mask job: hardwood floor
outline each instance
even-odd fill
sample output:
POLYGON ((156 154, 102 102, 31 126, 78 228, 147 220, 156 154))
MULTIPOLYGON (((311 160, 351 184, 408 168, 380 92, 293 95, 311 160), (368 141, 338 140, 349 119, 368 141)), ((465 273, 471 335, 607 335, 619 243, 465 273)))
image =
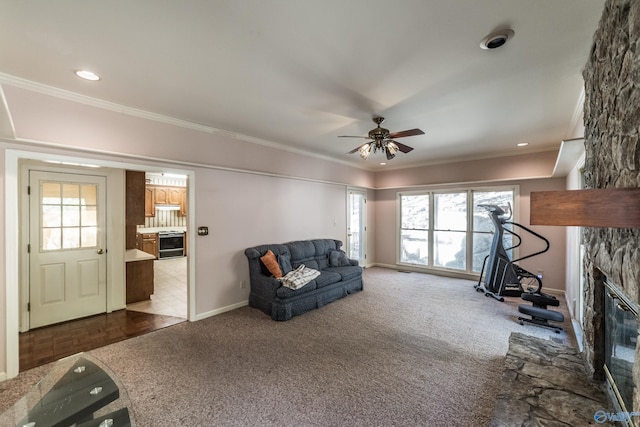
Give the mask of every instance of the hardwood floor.
POLYGON ((150 300, 127 305, 127 309, 107 314, 103 314, 36 329, 19 334, 19 371, 27 370, 68 356, 147 333, 185 321, 187 317, 187 295, 186 274, 187 257, 154 261, 154 271, 155 291, 150 300))
POLYGON ((22 371, 54 361, 64 357, 144 334, 169 326, 184 322, 185 318, 180 318, 123 310, 116 312, 98 315, 41 328, 36 329, 20 334, 19 341, 19 370, 22 371))

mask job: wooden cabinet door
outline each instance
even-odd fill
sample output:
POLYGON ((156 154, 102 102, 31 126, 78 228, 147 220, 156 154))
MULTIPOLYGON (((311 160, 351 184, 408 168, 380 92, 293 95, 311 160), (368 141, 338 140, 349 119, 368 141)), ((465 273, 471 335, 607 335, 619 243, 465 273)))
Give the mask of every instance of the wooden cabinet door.
POLYGON ((181 188, 180 191, 180 209, 178 213, 178 216, 182 217, 186 217, 187 215, 187 189, 185 188, 181 188))
POLYGON ((155 187, 155 203, 158 204, 168 204, 169 199, 169 195, 168 188, 164 187, 158 187, 155 187))
POLYGON ((145 186, 145 217, 155 217, 155 187, 145 186))
POLYGON ((154 256, 157 260, 159 254, 158 249, 158 237, 157 233, 144 233, 139 236, 140 240, 139 249, 154 256))
POLYGON ((169 188, 167 189, 168 193, 168 204, 175 205, 179 205, 181 201, 181 188, 169 188))

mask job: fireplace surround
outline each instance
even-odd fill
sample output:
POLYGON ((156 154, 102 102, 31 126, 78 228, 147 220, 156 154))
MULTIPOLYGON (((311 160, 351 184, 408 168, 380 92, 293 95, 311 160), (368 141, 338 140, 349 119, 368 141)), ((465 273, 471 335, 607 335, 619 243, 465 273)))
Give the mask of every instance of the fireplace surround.
MULTIPOLYGON (((584 82, 584 134, 585 148, 584 183, 586 189, 619 189, 640 187, 640 0, 606 0, 598 27, 594 34, 592 47, 583 72, 584 82)), ((613 283, 631 303, 640 304, 640 227, 634 226, 619 228, 609 226, 599 227, 591 225, 583 229, 585 287, 584 294, 583 341, 586 359, 595 378, 605 380, 605 324, 604 317, 606 281, 613 283)), ((635 390, 629 411, 639 411, 640 363, 634 363, 632 373, 632 380, 635 390)), ((637 344, 634 349, 635 359, 640 355, 637 344)), ((640 210, 640 206, 635 206, 635 211, 640 210)))
MULTIPOLYGON (((604 330, 603 369, 607 386, 612 402, 617 406, 616 410, 620 413, 629 414, 633 412, 635 387, 633 375, 638 337, 638 315, 639 309, 637 304, 629 299, 617 285, 605 279, 604 283, 603 326, 604 330)), ((634 422, 635 417, 630 416, 627 423, 632 426, 640 425, 634 422)))

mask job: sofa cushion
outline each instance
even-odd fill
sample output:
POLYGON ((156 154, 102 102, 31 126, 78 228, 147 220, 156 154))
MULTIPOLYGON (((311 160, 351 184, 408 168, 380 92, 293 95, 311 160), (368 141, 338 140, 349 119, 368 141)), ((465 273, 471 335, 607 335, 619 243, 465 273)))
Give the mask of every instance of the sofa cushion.
POLYGON ((279 265, 283 275, 285 275, 291 271, 293 270, 290 259, 290 254, 286 253, 288 254, 282 254, 277 257, 279 265))
POLYGON ((271 250, 268 250, 265 255, 259 258, 262 263, 267 269, 275 278, 279 278, 283 275, 275 255, 271 250))
POLYGON ((310 292, 317 289, 317 285, 315 280, 311 281, 302 287, 296 290, 293 290, 285 286, 281 286, 277 288, 276 293, 276 297, 283 299, 289 298, 310 292))
POLYGON ((329 257, 328 266, 331 267, 350 266, 351 262, 348 258, 345 252, 338 250, 331 250, 329 253, 329 257))
POLYGON ((300 265, 299 267, 293 270, 286 275, 281 278, 277 279, 282 285, 295 290, 299 289, 316 278, 321 274, 318 270, 309 268, 304 265, 300 265))
POLYGON ((315 256, 318 263, 318 269, 325 269, 328 265, 328 256, 331 251, 338 249, 337 245, 335 240, 327 239, 317 239, 312 241, 316 250, 315 256))
POLYGON ((341 275, 337 273, 324 270, 322 270, 320 275, 315 280, 317 284, 317 288, 321 288, 328 285, 341 281, 342 279, 341 275))
POLYGON ((362 267, 358 266, 344 266, 342 267, 329 267, 322 271, 337 273, 342 277, 342 280, 348 280, 355 277, 362 275, 362 267))
POLYGON ((296 241, 290 242, 285 244, 288 248, 291 255, 292 267, 294 262, 299 262, 305 260, 314 258, 316 254, 315 247, 311 240, 305 241, 296 241))

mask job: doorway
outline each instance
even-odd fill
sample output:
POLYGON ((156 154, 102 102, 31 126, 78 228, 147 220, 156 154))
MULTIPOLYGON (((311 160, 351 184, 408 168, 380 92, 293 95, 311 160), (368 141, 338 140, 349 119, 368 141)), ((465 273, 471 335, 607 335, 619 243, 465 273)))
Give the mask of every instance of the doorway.
POLYGON ((347 224, 347 240, 346 251, 350 259, 358 260, 360 265, 366 266, 366 200, 366 191, 358 189, 348 189, 348 200, 347 207, 348 211, 347 224))
POLYGON ((186 195, 188 187, 188 180, 186 175, 164 172, 145 172, 145 223, 138 226, 138 243, 137 248, 155 257, 153 263, 154 291, 150 298, 127 304, 127 310, 146 313, 176 317, 186 319, 188 312, 188 301, 187 276, 188 254, 185 245, 188 233, 188 209, 186 205, 186 195))
MULTIPOLYGON (((95 245, 96 255, 103 255, 106 259, 106 307, 100 314, 82 318, 107 322, 117 314, 129 313, 125 308, 125 255, 124 210, 124 169, 142 169, 139 165, 113 160, 81 158, 42 152, 7 150, 5 157, 5 215, 6 263, 5 278, 7 285, 5 302, 6 324, 6 348, 5 358, 7 366, 5 379, 14 378, 20 370, 22 344, 20 332, 29 330, 29 311, 30 299, 29 286, 28 237, 30 233, 29 204, 23 196, 27 190, 29 166, 37 165, 36 169, 44 168, 50 172, 86 175, 106 175, 106 188, 111 190, 105 192, 107 212, 104 216, 106 220, 106 245, 103 254, 98 254, 99 245, 95 245)), ((195 319, 195 284, 189 272, 195 268, 193 260, 186 262, 187 292, 187 314, 180 321, 195 319)), ((193 180, 193 171, 174 169, 176 173, 183 173, 193 180)), ((148 314, 131 312, 127 317, 153 316, 148 314)), ((85 268, 85 273, 93 275, 92 268, 85 268)), ((144 169, 155 170, 148 165, 144 169)), ((193 219, 189 217, 188 222, 192 223, 193 219)), ((33 329, 44 330, 50 327, 33 329)), ((165 171, 170 166, 164 165, 165 171)), ((91 227, 88 222, 84 226, 91 227)), ((190 253, 195 253, 192 247, 190 253)), ((61 203, 60 210, 64 210, 61 203)))

